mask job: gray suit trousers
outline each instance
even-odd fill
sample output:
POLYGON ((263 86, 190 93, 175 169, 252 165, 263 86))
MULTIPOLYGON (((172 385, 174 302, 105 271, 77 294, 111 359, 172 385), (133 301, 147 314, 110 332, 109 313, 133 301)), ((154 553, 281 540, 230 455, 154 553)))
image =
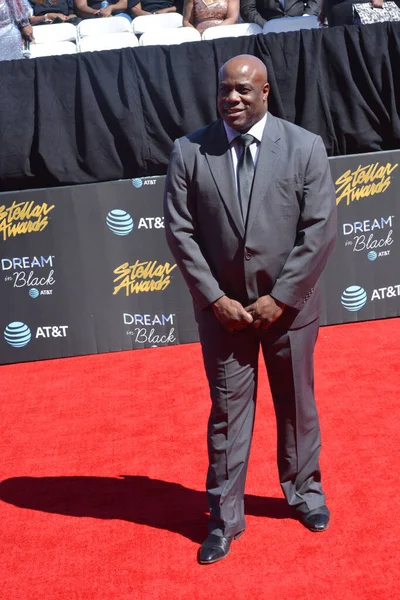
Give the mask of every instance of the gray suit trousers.
POLYGON ((206 485, 210 511, 209 533, 222 536, 234 535, 245 528, 244 507, 244 493, 256 406, 259 350, 261 345, 268 375, 277 420, 277 455, 280 483, 287 502, 301 515, 325 506, 325 496, 322 490, 319 464, 320 444, 320 430, 314 395, 313 354, 319 327, 319 319, 299 329, 288 330, 279 326, 279 320, 266 331, 250 327, 241 332, 228 333, 215 317, 211 308, 196 312, 205 368, 210 388, 212 404, 208 427, 208 442, 209 466, 206 485))

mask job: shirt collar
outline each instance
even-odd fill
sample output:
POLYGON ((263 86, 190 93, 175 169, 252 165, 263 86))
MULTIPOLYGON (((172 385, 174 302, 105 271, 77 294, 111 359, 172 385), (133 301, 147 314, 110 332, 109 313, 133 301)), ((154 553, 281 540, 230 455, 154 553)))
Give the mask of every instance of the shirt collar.
MULTIPOLYGON (((251 128, 247 133, 253 135, 256 140, 261 143, 264 130, 266 123, 268 113, 266 113, 261 120, 254 124, 251 128)), ((229 144, 231 144, 233 140, 241 135, 240 131, 235 130, 228 125, 224 122, 223 122, 227 136, 229 144)))

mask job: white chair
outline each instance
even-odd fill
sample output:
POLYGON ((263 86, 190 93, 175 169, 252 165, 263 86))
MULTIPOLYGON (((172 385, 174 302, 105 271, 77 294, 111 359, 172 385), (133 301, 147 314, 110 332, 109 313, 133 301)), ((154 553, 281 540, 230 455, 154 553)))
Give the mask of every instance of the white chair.
POLYGON ((92 19, 88 19, 81 21, 77 27, 79 38, 95 35, 95 36, 114 33, 127 33, 131 32, 131 24, 128 19, 122 17, 114 16, 116 17, 92 19))
POLYGON ((72 41, 76 42, 77 34, 76 27, 69 23, 62 23, 58 24, 47 24, 33 27, 33 33, 36 44, 50 44, 55 42, 72 41))
POLYGON ((31 43, 30 46, 29 52, 30 54, 30 58, 34 58, 67 54, 75 54, 77 51, 77 47, 75 43, 68 41, 64 41, 62 42, 56 42, 51 44, 39 43, 41 44, 31 43))
POLYGON ((93 36, 86 36, 80 40, 80 52, 107 50, 118 49, 129 47, 134 47, 138 46, 138 39, 132 32, 128 33, 112 33, 105 35, 93 36))
POLYGON ((183 24, 183 18, 181 14, 177 13, 165 13, 167 14, 149 15, 139 16, 132 20, 132 29, 135 34, 140 34, 148 32, 181 27, 183 24))
POLYGON ((265 34, 274 32, 275 33, 285 32, 290 31, 296 31, 302 29, 309 29, 318 28, 319 26, 318 20, 317 16, 301 16, 297 17, 286 17, 274 19, 269 20, 263 27, 263 33, 265 34))
POLYGON ((139 42, 139 46, 160 45, 175 45, 187 42, 201 41, 201 35, 195 28, 182 27, 180 28, 168 29, 160 31, 149 31, 141 35, 139 42))
POLYGON ((256 35, 262 33, 262 28, 258 25, 254 23, 239 23, 241 24, 226 25, 210 27, 205 30, 202 35, 202 40, 209 40, 221 38, 232 37, 237 37, 249 35, 256 35))

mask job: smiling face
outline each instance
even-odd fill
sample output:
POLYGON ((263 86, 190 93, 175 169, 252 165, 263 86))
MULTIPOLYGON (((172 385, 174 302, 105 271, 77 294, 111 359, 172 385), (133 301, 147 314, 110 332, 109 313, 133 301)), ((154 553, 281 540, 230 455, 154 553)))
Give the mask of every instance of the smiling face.
POLYGON ((244 134, 264 116, 267 110, 267 99, 269 91, 269 87, 265 65, 258 59, 249 55, 243 55, 234 58, 224 64, 219 73, 218 100, 218 110, 221 117, 230 127, 244 134))

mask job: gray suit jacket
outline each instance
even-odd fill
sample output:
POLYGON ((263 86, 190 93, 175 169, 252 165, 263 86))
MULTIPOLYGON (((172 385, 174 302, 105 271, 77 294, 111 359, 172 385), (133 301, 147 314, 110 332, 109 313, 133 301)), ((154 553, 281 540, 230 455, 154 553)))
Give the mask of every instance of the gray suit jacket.
POLYGON ((318 317, 320 310, 320 296, 318 280, 333 247, 336 235, 336 210, 335 193, 325 148, 320 137, 288 122, 274 117, 269 113, 259 151, 246 227, 242 220, 235 183, 232 161, 223 122, 219 120, 204 128, 175 141, 167 175, 164 202, 166 235, 170 248, 194 298, 196 311, 202 310, 224 294, 239 301, 245 306, 263 295, 270 294, 288 306, 281 317, 282 325, 292 328, 301 327, 318 317))

